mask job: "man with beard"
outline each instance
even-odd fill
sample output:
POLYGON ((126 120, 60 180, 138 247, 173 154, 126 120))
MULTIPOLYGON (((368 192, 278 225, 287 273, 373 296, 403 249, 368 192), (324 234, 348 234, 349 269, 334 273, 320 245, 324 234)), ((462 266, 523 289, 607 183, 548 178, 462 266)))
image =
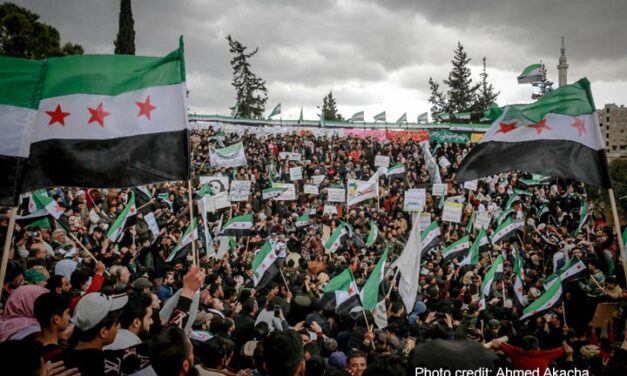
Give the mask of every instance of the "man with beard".
POLYGON ((153 310, 152 307, 152 299, 147 294, 135 292, 128 293, 128 302, 123 309, 119 319, 120 327, 113 343, 108 345, 103 348, 105 350, 114 350, 123 349, 140 343, 147 338, 149 329, 153 322, 152 317, 153 310))

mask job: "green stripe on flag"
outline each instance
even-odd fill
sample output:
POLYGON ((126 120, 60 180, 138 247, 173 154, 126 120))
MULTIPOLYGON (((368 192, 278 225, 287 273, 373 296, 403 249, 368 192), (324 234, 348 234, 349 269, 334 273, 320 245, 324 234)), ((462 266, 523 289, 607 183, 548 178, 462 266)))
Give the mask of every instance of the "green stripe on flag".
POLYGON ((378 228, 376 222, 377 221, 370 221, 370 229, 369 233, 365 246, 368 247, 372 246, 375 242, 378 236, 378 228))
POLYGON ((385 265, 387 260, 388 250, 386 249, 375 267, 371 272, 362 290, 362 305, 365 310, 373 310, 376 306, 379 300, 379 290, 380 286, 383 281, 385 265))
POLYGON ((332 278, 324 288, 322 293, 328 293, 336 291, 347 291, 354 279, 352 272, 350 268, 346 268, 343 272, 332 278))
POLYGON ((84 94, 116 95, 131 91, 152 87, 179 84, 185 81, 183 50, 180 48, 163 57, 151 57, 124 55, 79 55, 48 59, 46 63, 47 72, 42 94, 42 99, 79 93, 84 94))
POLYGON ((558 304, 561 298, 562 294, 562 286, 561 282, 553 284, 547 291, 536 300, 528 306, 523 310, 523 315, 521 316, 521 320, 525 319, 529 317, 554 307, 558 304))
POLYGON ((42 61, 24 59, 4 56, 0 56, 0 88, 4 88, 0 92, 0 104, 33 109, 38 109, 40 84, 43 80, 45 72, 44 65, 42 61))

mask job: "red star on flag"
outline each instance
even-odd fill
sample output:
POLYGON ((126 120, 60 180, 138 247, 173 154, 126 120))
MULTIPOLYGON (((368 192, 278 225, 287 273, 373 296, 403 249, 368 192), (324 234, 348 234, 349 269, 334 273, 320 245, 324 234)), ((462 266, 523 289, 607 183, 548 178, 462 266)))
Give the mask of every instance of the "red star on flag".
POLYGON ((56 203, 53 205, 55 210, 58 212, 63 212, 63 208, 60 206, 58 202, 54 202, 56 203))
POLYGON ((134 208, 136 207, 131 207, 129 210, 130 214, 135 214, 136 209, 134 208))
POLYGON ((535 124, 528 125, 528 127, 533 128, 535 129, 538 135, 541 134, 542 131, 546 129, 548 130, 552 130, 546 123, 546 119, 542 119, 541 121, 535 124))
POLYGON ((354 292, 353 288, 351 287, 353 286, 350 286, 347 291, 349 294, 350 295, 352 295, 354 292))
POLYGON ((88 122, 88 124, 93 123, 91 122, 96 122, 102 127, 104 127, 104 119, 105 117, 110 115, 110 113, 105 111, 104 112, 103 106, 101 101, 98 106, 95 108, 89 108, 88 106, 88 111, 90 112, 91 116, 88 122))
POLYGON ((261 266, 264 270, 266 268, 266 264, 264 263, 262 263, 261 266))
POLYGON ((61 124, 63 126, 65 126, 64 121, 65 117, 69 116, 71 114, 68 112, 63 112, 59 103, 54 111, 45 111, 50 117, 49 125, 52 125, 57 122, 61 124))
POLYGON ((587 131, 585 126, 585 122, 583 119, 579 118, 574 118, 573 123, 570 125, 577 130, 579 137, 588 132, 587 131))
POLYGON ((515 121, 511 123, 505 123, 503 122, 499 123, 500 128, 496 133, 502 132, 503 133, 507 133, 515 129, 516 129, 516 127, 517 121, 515 121))
POLYGON ((137 117, 144 115, 150 120, 151 120, 151 111, 152 111, 158 107, 152 105, 150 102, 150 96, 148 96, 144 102, 136 102, 136 104, 139 108, 139 112, 137 115, 137 117))

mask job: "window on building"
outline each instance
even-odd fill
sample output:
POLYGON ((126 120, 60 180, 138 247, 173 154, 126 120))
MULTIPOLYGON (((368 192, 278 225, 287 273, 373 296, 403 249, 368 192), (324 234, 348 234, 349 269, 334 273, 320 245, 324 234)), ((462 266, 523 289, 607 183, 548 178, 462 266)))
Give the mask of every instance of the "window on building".
POLYGON ((617 150, 617 146, 615 145, 613 145, 612 148, 613 151, 617 150))
POLYGON ((609 117, 610 116, 606 117, 606 122, 607 122, 611 121, 609 119, 609 117))
POLYGON ((606 147, 609 148, 609 142, 606 142, 606 147))
POLYGON ((606 113, 609 114, 610 113, 610 109, 608 108, 606 108, 606 113))

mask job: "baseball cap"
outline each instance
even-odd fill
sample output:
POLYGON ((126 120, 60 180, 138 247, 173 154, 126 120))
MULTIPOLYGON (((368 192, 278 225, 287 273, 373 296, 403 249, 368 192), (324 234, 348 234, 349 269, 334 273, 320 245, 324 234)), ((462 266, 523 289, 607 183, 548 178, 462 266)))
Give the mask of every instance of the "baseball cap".
POLYGON ((74 310, 74 315, 71 320, 73 324, 81 330, 86 331, 95 327, 106 317, 109 312, 120 310, 128 303, 128 296, 124 294, 108 296, 97 292, 84 295, 79 301, 74 310))

